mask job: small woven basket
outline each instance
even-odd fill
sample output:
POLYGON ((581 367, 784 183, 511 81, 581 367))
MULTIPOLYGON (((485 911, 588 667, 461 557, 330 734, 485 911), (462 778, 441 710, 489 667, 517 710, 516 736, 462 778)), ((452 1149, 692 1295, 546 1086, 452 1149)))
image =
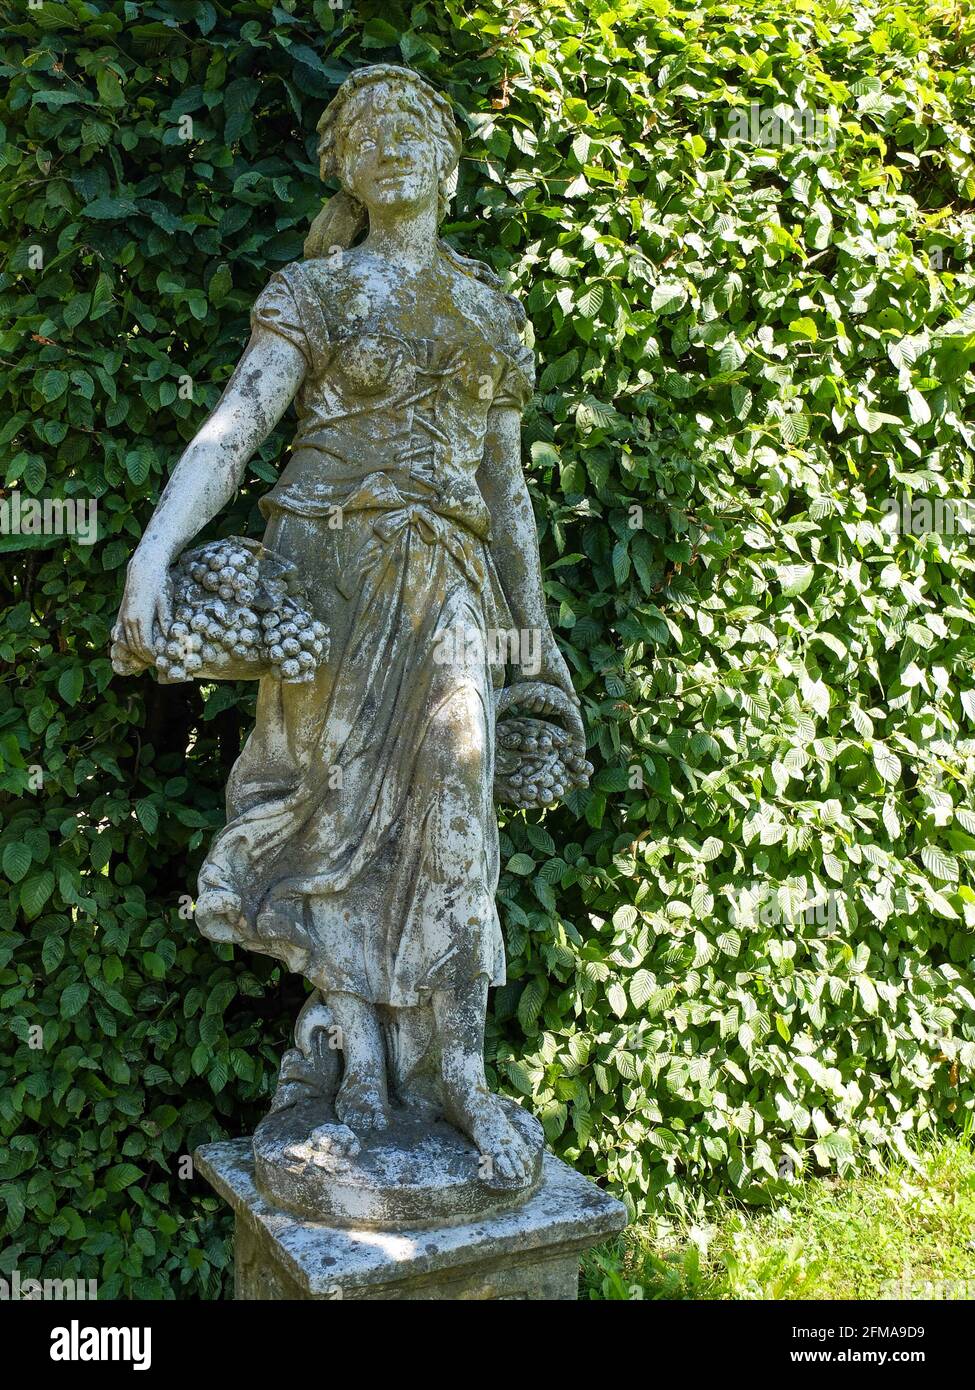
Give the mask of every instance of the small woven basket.
POLYGON ((587 786, 593 769, 586 757, 585 744, 576 731, 578 715, 568 695, 558 687, 542 682, 526 682, 507 687, 500 695, 497 707, 494 794, 498 802, 522 809, 550 806, 561 800, 573 789, 587 786))

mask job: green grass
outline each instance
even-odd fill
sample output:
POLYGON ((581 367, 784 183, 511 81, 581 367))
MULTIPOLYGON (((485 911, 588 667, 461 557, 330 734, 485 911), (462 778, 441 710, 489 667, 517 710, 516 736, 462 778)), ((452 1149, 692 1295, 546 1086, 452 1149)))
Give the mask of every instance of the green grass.
POLYGON ((689 1300, 782 1299, 975 1298, 975 1154, 969 1129, 964 1137, 941 1142, 920 1155, 917 1169, 899 1159, 882 1172, 848 1179, 813 1179, 775 1208, 755 1214, 726 1202, 706 1224, 662 1222, 654 1229, 634 1226, 613 1244, 596 1249, 584 1262, 581 1297, 595 1300, 650 1299, 689 1300))

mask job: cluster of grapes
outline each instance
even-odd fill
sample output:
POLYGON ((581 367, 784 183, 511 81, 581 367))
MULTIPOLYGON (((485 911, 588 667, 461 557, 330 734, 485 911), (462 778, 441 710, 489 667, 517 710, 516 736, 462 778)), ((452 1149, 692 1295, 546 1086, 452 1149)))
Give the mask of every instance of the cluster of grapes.
POLYGON ((301 586, 294 569, 253 542, 229 539, 206 545, 181 557, 174 570, 174 617, 166 636, 156 640, 156 667, 167 682, 212 676, 238 676, 268 669, 281 680, 291 682, 310 681, 328 652, 327 629, 303 608, 301 586))
MULTIPOLYGON (((585 757, 585 747, 578 738, 561 726, 542 718, 510 715, 498 719, 496 727, 495 797, 501 802, 523 809, 553 805, 574 788, 587 786, 593 766, 585 757)), ((539 685, 519 687, 517 697, 513 689, 506 704, 564 716, 563 697, 551 687, 539 685)))
POLYGON ((323 623, 313 619, 292 597, 284 597, 279 608, 267 611, 261 616, 262 635, 268 661, 281 680, 299 682, 312 679, 316 669, 327 654, 327 631, 323 623))

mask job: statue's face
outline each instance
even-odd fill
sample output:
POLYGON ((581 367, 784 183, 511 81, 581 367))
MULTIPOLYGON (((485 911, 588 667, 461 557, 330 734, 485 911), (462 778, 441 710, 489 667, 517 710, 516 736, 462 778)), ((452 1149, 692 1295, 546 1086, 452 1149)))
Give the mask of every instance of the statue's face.
POLYGON ((371 107, 353 120, 346 137, 346 188, 368 208, 391 209, 419 206, 437 199, 439 182, 438 150, 422 110, 410 104, 371 107))

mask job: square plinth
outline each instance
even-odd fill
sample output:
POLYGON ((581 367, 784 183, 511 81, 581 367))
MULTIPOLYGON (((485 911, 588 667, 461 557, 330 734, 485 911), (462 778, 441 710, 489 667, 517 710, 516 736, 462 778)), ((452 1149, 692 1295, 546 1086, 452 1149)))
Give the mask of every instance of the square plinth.
POLYGON ((626 1207, 550 1154, 545 1154, 543 1180, 537 1192, 522 1206, 465 1224, 390 1232, 338 1228, 303 1220, 265 1202, 256 1189, 250 1139, 204 1145, 194 1154, 198 1171, 235 1212, 235 1297, 239 1300, 346 1299, 467 1300, 471 1299, 570 1300, 577 1299, 579 1253, 622 1231, 627 1221, 626 1207))

